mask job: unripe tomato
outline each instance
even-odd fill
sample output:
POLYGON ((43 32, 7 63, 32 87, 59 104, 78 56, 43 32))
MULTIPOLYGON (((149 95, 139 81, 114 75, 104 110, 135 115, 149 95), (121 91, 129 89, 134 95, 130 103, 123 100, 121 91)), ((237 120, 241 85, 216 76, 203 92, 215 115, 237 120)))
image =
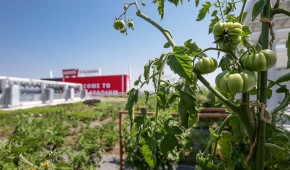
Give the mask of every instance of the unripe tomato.
POLYGON ((262 50, 261 53, 263 53, 266 59, 267 68, 266 68, 267 70, 271 68, 276 63, 277 59, 276 53, 272 50, 266 49, 262 50))
POLYGON ((274 51, 266 49, 267 50, 263 50, 260 52, 255 54, 255 53, 248 55, 244 56, 241 61, 242 61, 242 65, 245 66, 243 67, 252 71, 265 71, 272 67, 276 62, 277 61, 277 57, 274 51))
POLYGON ((127 24, 129 28, 134 29, 134 22, 131 20, 129 20, 127 24))
POLYGON ((124 21, 119 19, 115 19, 114 23, 114 27, 116 30, 120 30, 124 28, 125 26, 125 22, 124 21))
POLYGON ((242 30, 242 25, 239 23, 227 22, 223 22, 225 23, 217 22, 213 27, 213 32, 215 41, 221 49, 230 50, 234 50, 236 49, 238 44, 240 43, 242 38, 241 37, 243 31, 242 30))
POLYGON ((207 74, 212 72, 216 70, 218 65, 217 60, 213 58, 206 57, 202 57, 194 66, 195 70, 200 73, 203 74, 207 74))
POLYGON ((119 31, 122 33, 126 33, 127 30, 124 28, 119 31))
POLYGON ((256 76, 253 72, 246 70, 241 71, 243 72, 231 74, 226 72, 223 72, 218 75, 215 80, 216 84, 216 85, 221 91, 229 93, 243 93, 247 92, 251 90, 255 87, 256 83, 256 76))

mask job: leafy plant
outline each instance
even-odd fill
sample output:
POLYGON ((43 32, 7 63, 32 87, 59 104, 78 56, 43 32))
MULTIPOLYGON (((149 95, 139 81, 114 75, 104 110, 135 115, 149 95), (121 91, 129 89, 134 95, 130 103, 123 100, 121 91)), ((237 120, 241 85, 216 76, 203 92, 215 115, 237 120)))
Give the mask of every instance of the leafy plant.
POLYGON ((115 118, 119 110, 121 110, 125 103, 119 102, 103 102, 96 105, 97 106, 80 103, 53 106, 5 112, 0 113, 1 118, 0 123, 1 129, 0 133, 1 137, 0 144, 0 169, 71 169, 95 169, 99 164, 103 152, 112 150, 117 141, 117 132, 115 118), (107 113, 101 118, 109 121, 103 121, 99 118, 101 113, 107 113), (2 129, 7 130, 9 131, 2 131, 2 129))
MULTIPOLYGON (((149 61, 144 67, 144 74, 134 84, 141 89, 130 89, 126 108, 129 112, 133 131, 136 138, 136 144, 140 145, 142 155, 150 169, 158 168, 158 143, 160 139, 164 139, 166 134, 160 132, 160 129, 165 129, 167 125, 160 123, 159 115, 160 111, 169 108, 174 101, 178 101, 177 109, 180 119, 180 125, 184 128, 190 128, 198 122, 199 102, 197 98, 198 87, 196 82, 199 81, 214 94, 230 114, 217 129, 209 129, 210 139, 205 150, 196 155, 198 164, 196 169, 231 169, 235 168, 233 156, 238 153, 240 146, 247 146, 247 154, 243 153, 239 160, 240 165, 236 166, 240 168, 261 169, 267 168, 271 169, 275 167, 284 168, 284 161, 289 161, 290 156, 289 147, 289 134, 284 130, 278 128, 271 120, 270 115, 275 115, 289 104, 289 89, 283 84, 289 81, 289 73, 273 81, 267 82, 267 71, 276 61, 274 52, 270 50, 272 43, 269 39, 269 30, 273 28, 270 22, 276 14, 283 14, 289 17, 289 12, 279 7, 279 0, 272 7, 269 0, 258 0, 253 7, 252 14, 253 20, 260 15, 264 17, 260 19, 262 23, 260 39, 256 44, 252 44, 250 40, 251 31, 247 25, 242 25, 247 14, 244 10, 247 1, 207 1, 203 3, 196 20, 201 21, 212 11, 211 15, 212 19, 209 25, 209 33, 213 33, 217 47, 202 49, 196 43, 189 40, 182 45, 176 45, 170 32, 151 19, 142 12, 137 0, 124 4, 124 11, 117 19, 126 18, 127 11, 134 6, 137 10, 136 15, 156 28, 163 34, 167 41, 163 48, 172 47, 172 51, 161 55, 160 57, 149 61), (214 70, 202 70, 194 66, 196 59, 207 57, 206 52, 212 50, 217 51, 222 58, 218 65, 224 72, 216 77, 217 88, 212 87, 210 83, 200 74, 204 72, 208 73, 214 70), (149 82, 153 84, 155 91, 151 94, 145 90, 146 99, 153 94, 157 99, 154 109, 154 119, 138 118, 134 119, 134 108, 138 104, 139 94, 143 86, 149 82), (280 86, 276 92, 285 94, 282 102, 273 111, 267 111, 266 102, 271 97, 273 85, 280 86), (164 69, 167 66, 180 77, 180 81, 174 82, 163 79, 164 69), (270 140, 276 136, 283 138, 284 144, 270 140), (250 95, 256 95, 257 101, 250 101, 250 95), (234 12, 239 4, 241 7, 239 12, 234 12), (255 56, 255 61, 249 58, 248 56, 255 56), (133 124, 139 130, 134 132, 133 124), (232 131, 223 128, 230 126, 232 131), (159 137, 155 134, 162 133, 159 137), (168 93, 170 89, 174 93, 168 93), (278 159, 277 155, 283 156, 278 159), (251 69, 254 73, 246 69, 251 69)), ((157 5, 161 20, 164 16, 165 2, 172 3, 177 6, 184 2, 180 0, 173 1, 153 0, 157 5)), ((173 142, 171 148, 177 147, 179 143, 173 142)), ((290 68, 289 62, 290 58, 288 53, 288 64, 286 68, 290 68)), ((196 7, 200 6, 199 1, 195 1, 196 7)), ((289 38, 285 46, 289 48, 289 38)), ((143 113, 147 112, 146 108, 143 108, 143 113)), ((141 1, 143 6, 146 4, 141 1)))

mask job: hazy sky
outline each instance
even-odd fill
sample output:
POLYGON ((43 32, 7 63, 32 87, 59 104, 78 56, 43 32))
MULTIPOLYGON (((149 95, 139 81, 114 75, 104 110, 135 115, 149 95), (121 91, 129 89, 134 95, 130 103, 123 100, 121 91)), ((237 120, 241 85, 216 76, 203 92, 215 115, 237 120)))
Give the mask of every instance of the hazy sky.
MULTIPOLYGON (((62 77, 61 70, 69 68, 92 69, 101 67, 103 75, 126 74, 130 65, 132 69, 132 77, 133 81, 137 79, 139 75, 143 73, 143 66, 151 59, 158 57, 164 52, 169 52, 162 47, 167 41, 160 32, 151 25, 146 22, 135 15, 136 9, 130 8, 127 17, 133 19, 135 23, 135 31, 129 31, 127 36, 126 36, 113 29, 113 22, 115 17, 120 15, 123 11, 123 3, 126 1, 118 0, 0 0, 0 76, 8 76, 30 78, 45 78, 49 77, 49 71, 52 70, 55 77, 62 77)), ((195 8, 194 1, 189 3, 185 1, 183 5, 176 7, 172 4, 166 3, 165 15, 163 21, 158 14, 156 5, 152 4, 149 0, 146 6, 141 8, 143 12, 166 28, 170 30, 172 33, 177 45, 182 45, 187 39, 193 39, 200 47, 204 48, 214 46, 212 35, 208 35, 209 16, 204 22, 196 22, 198 11, 201 7, 195 8)), ((218 71, 205 77, 213 84, 215 75, 219 73, 218 71)), ((210 53, 212 57, 216 57, 216 53, 210 53)))

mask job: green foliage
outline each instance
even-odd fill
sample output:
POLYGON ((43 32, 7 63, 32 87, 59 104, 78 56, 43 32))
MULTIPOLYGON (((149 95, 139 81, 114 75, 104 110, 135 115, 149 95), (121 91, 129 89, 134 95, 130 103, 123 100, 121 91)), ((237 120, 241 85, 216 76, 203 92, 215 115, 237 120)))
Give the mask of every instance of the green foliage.
POLYGON ((252 12, 252 20, 253 22, 260 13, 261 15, 261 13, 263 10, 266 4, 266 0, 260 0, 254 4, 252 12))
POLYGON ((198 17, 196 20, 199 21, 203 20, 205 17, 208 12, 209 14, 209 10, 211 6, 211 2, 207 1, 209 2, 205 2, 202 6, 202 7, 199 12, 198 17))
MULTIPOLYGON (((267 64, 269 58, 263 59, 266 65, 257 70, 246 66, 252 63, 245 59, 251 54, 255 56, 261 51, 265 57, 268 46, 268 39, 266 35, 270 33, 268 27, 262 28, 263 37, 262 42, 253 45, 250 39, 251 31, 247 25, 242 25, 249 11, 245 12, 246 0, 238 1, 203 1, 196 20, 201 21, 209 14, 211 14, 211 21, 209 25, 209 33, 213 32, 217 48, 212 47, 204 49, 199 48, 197 44, 190 39, 182 45, 176 45, 170 32, 166 29, 162 28, 159 24, 145 16, 137 5, 137 1, 132 2, 137 8, 137 15, 155 27, 164 35, 167 40, 163 47, 167 48, 172 47, 172 51, 150 61, 144 66, 144 77, 139 77, 135 84, 140 86, 140 92, 144 84, 152 82, 155 92, 144 91, 147 104, 149 97, 155 97, 155 104, 143 105, 141 110, 142 116, 135 119, 135 126, 126 142, 129 161, 141 169, 156 169, 172 163, 177 159, 170 160, 169 156, 186 152, 188 148, 180 148, 180 146, 192 146, 190 142, 180 140, 189 138, 187 133, 195 127, 199 121, 198 113, 200 104, 198 90, 197 80, 211 91, 211 104, 224 107, 230 115, 216 128, 210 128, 208 133, 209 139, 205 150, 196 155, 197 169, 264 169, 276 169, 285 169, 285 162, 289 161, 289 141, 285 131, 278 134, 273 133, 265 134, 265 130, 271 131, 270 126, 265 127, 264 117, 268 116, 268 111, 264 107, 268 99, 272 97, 273 93, 284 93, 284 99, 271 113, 275 122, 282 111, 289 103, 290 93, 285 84, 289 82, 289 75, 287 74, 267 84, 266 68, 270 68, 274 63, 267 64), (218 65, 224 73, 218 75, 216 81, 217 87, 215 88, 201 75, 201 71, 193 67, 196 58, 206 57, 205 53, 212 50, 217 51, 218 56, 223 55, 218 65), (178 82, 163 79, 165 67, 169 67, 179 78, 178 82), (164 121, 161 117, 164 111, 178 111, 179 121, 168 119, 164 121), (258 140, 256 150, 253 155, 249 155, 250 149, 254 144, 258 140), (155 117, 147 118, 147 111, 150 107, 155 117), (245 165, 246 157, 254 156, 250 161, 251 167, 245 165), (268 147, 266 151, 270 153, 265 160, 264 145, 268 147), (258 101, 251 101, 250 95, 256 95, 258 101), (273 148, 278 149, 280 154, 272 153, 273 148), (172 122, 176 122, 178 126, 168 126, 172 122), (279 86, 276 92, 272 91, 274 86, 279 86), (252 69, 258 73, 250 72, 246 69, 252 69), (248 82, 244 80, 249 78, 249 72, 251 76, 248 82), (229 81, 219 81, 229 78, 229 81), (238 96, 234 93, 243 93, 238 96), (240 3, 242 8, 237 8, 240 3), (258 131, 258 138, 255 137, 258 131), (277 141, 282 140, 283 144, 277 141), (214 96, 217 100, 213 101, 214 96), (176 130, 182 128, 182 131, 176 130)), ((273 8, 277 8, 277 4, 273 7, 268 3, 271 1, 258 0, 253 7, 252 16, 253 20, 262 13, 271 20, 269 11, 273 13, 273 8), (264 10, 265 6, 272 9, 264 10)), ((133 108, 137 104, 136 89, 131 89, 134 91, 129 93, 127 108, 130 113, 134 112, 133 108)), ((165 0, 153 0, 157 2, 159 14, 164 17, 165 0)), ((287 69, 289 67, 289 43, 289 36, 286 45, 288 57, 287 69)), ((167 0, 177 6, 183 2, 180 0, 167 0)), ((200 6, 200 1, 196 0, 195 7, 200 6)), ((278 124, 272 124, 273 129, 277 129, 278 124)), ((262 60, 259 54, 255 61, 262 60)), ((133 123, 132 114, 131 115, 131 124, 133 123)))
POLYGON ((118 115, 118 111, 124 107, 125 102, 115 102, 109 103, 103 102, 96 105, 87 105, 80 103, 53 106, 49 107, 43 107, 5 112, 3 110, 0 114, 0 128, 12 132, 9 134, 4 131, 0 130, 0 136, 5 138, 0 140, 0 166, 4 169, 28 169, 33 165, 39 169, 44 169, 45 164, 52 167, 49 169, 92 169, 99 165, 101 154, 112 149, 116 144, 118 136, 115 127, 117 123, 114 121, 118 115), (113 120, 103 123, 102 120, 109 118, 113 120), (30 164, 23 162, 30 162, 30 164), (102 125, 97 125, 99 123, 102 125))
POLYGON ((193 77, 192 73, 192 69, 191 58, 186 55, 182 54, 174 54, 169 56, 168 62, 167 62, 171 69, 173 71, 181 77, 182 77, 189 81, 192 81, 192 77, 193 77))
POLYGON ((286 74, 278 78, 275 83, 278 84, 284 82, 286 82, 290 80, 290 73, 286 73, 286 74))
POLYGON ((160 116, 158 124, 160 124, 154 133, 153 129, 156 123, 154 121, 154 117, 148 117, 147 115, 141 116, 137 116, 135 119, 135 125, 132 131, 128 131, 128 126, 124 126, 123 133, 125 140, 125 147, 127 154, 128 164, 139 169, 154 169, 158 167, 163 168, 168 167, 165 169, 171 168, 175 164, 176 164, 179 158, 178 154, 181 154, 181 146, 183 139, 181 135, 182 131, 176 121, 166 114, 160 116), (163 126, 159 126, 162 124, 163 126))

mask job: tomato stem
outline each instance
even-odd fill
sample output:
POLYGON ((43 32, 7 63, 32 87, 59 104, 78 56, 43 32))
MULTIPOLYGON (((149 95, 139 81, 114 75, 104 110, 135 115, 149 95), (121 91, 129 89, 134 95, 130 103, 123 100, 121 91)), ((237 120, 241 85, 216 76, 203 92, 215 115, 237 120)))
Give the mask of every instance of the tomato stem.
POLYGON ((250 98, 249 92, 242 94, 242 102, 240 106, 241 107, 241 111, 239 115, 240 120, 244 126, 247 131, 249 138, 252 144, 254 142, 255 132, 254 126, 252 122, 252 117, 249 106, 249 96, 250 98))
POLYGON ((243 0, 243 4, 239 17, 239 22, 242 23, 243 15, 244 10, 247 2, 247 0, 243 0))
POLYGON ((169 31, 165 29, 157 23, 149 18, 149 17, 144 14, 139 10, 136 13, 136 15, 140 17, 148 22, 157 28, 165 37, 170 44, 173 49, 174 45, 175 47, 176 45, 172 37, 170 32, 169 31))
POLYGON ((194 56, 193 57, 197 56, 201 54, 202 54, 207 51, 214 50, 226 53, 231 55, 234 59, 238 60, 238 59, 232 51, 229 51, 218 48, 210 47, 211 48, 207 48, 202 51, 194 56))
MULTIPOLYGON (((258 121, 258 131, 257 146, 257 150, 254 161, 255 161, 253 166, 252 167, 252 168, 259 169, 264 169, 265 151, 265 142, 266 124, 261 118, 261 109, 258 109, 258 115, 257 113, 258 121)), ((267 100, 266 96, 267 78, 267 71, 263 71, 258 73, 258 83, 259 85, 257 97, 259 102, 266 104, 267 100)), ((263 49, 268 49, 269 33, 269 24, 264 22, 262 22, 261 41, 262 50, 263 49)), ((270 18, 270 0, 267 0, 266 4, 263 10, 262 16, 265 18, 270 18)))

